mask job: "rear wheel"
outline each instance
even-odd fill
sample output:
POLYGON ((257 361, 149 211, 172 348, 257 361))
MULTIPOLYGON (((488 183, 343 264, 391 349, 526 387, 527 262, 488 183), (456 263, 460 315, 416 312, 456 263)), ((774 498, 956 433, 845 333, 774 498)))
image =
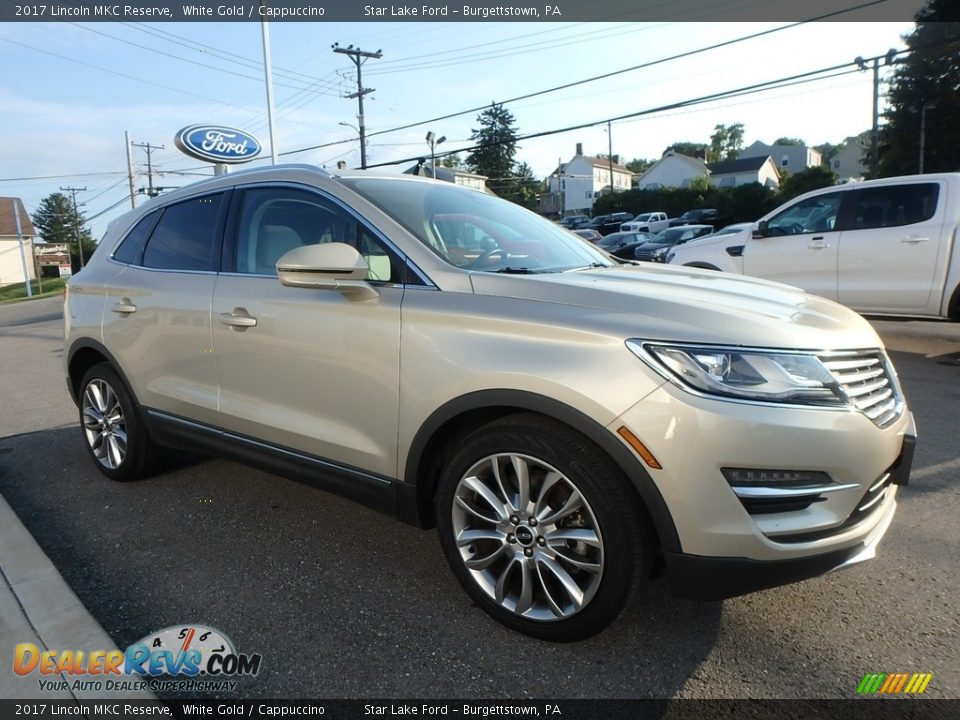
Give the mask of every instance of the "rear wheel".
POLYGON ((581 436, 562 425, 534 416, 514 415, 487 426, 469 436, 444 473, 437 497, 438 526, 443 550, 457 578, 476 603, 503 624, 538 638, 559 641, 578 640, 597 633, 615 619, 649 566, 650 544, 644 523, 611 461, 581 436))
POLYGON ((119 481, 134 480, 148 475, 154 466, 157 451, 142 421, 139 411, 119 375, 105 362, 91 367, 83 377, 80 387, 80 420, 83 437, 88 452, 101 472, 112 479, 119 481))

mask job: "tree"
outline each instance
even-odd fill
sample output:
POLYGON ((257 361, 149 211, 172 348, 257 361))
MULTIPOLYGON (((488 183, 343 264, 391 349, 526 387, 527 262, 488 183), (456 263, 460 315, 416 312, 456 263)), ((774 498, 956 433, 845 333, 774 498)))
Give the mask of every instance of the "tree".
POLYGON ((710 144, 707 156, 709 162, 717 162, 725 160, 735 159, 743 147, 744 127, 743 123, 736 123, 729 126, 721 124, 716 124, 714 133, 710 136, 710 144))
POLYGON ((802 139, 791 137, 784 136, 779 138, 774 141, 773 145, 798 146, 804 146, 807 144, 802 139))
POLYGON ((837 182, 837 176, 827 165, 818 165, 809 167, 795 173, 788 174, 783 180, 780 187, 780 197, 782 203, 794 197, 813 190, 831 186, 837 182))
POLYGON ((672 144, 665 149, 663 153, 665 155, 669 152, 673 152, 677 154, 693 157, 705 158, 708 148, 708 144, 687 141, 683 141, 672 144))
POLYGON ((481 128, 472 130, 471 139, 477 147, 466 159, 466 164, 473 172, 490 178, 489 185, 495 192, 500 193, 499 189, 510 183, 513 173, 517 131, 514 126, 515 120, 514 116, 500 104, 495 103, 479 114, 477 118, 481 128))
POLYGON ((626 163, 625 167, 632 172, 636 174, 643 173, 653 165, 655 160, 636 158, 626 163))
POLYGON ((532 210, 538 207, 541 184, 534 176, 531 168, 525 162, 517 165, 508 183, 502 183, 497 192, 501 197, 532 210))
POLYGON ((450 169, 461 169, 463 163, 458 153, 444 156, 441 160, 442 167, 450 169))
POLYGON ((97 246, 89 230, 85 227, 86 221, 81 211, 74 211, 73 203, 67 195, 58 192, 53 193, 42 200, 38 209, 32 216, 32 221, 40 236, 46 243, 59 243, 68 244, 70 248, 71 264, 74 272, 78 272, 81 267, 77 241, 78 235, 82 244, 84 261, 88 260, 97 246))
POLYGON ((881 130, 879 176, 889 176, 915 173, 919 171, 921 121, 925 124, 924 172, 956 171, 960 166, 960 35, 960 22, 946 22, 958 18, 956 0, 932 0, 917 14, 915 30, 903 38, 911 52, 895 66, 887 99, 889 108, 884 114, 886 122, 881 130))

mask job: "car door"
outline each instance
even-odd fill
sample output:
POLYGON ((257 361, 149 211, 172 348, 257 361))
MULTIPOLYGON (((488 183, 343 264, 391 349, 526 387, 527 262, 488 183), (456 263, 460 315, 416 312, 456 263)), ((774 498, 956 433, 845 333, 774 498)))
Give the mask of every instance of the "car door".
POLYGON ((808 292, 834 300, 838 298, 837 287, 837 262, 840 233, 837 223, 845 191, 837 191, 817 195, 798 201, 767 219, 765 236, 752 238, 746 245, 743 252, 743 270, 745 274, 797 286, 808 292))
POLYGON ((104 344, 110 349, 133 388, 135 395, 146 409, 189 418, 198 422, 213 423, 217 422, 217 375, 212 351, 210 305, 220 253, 223 221, 229 194, 218 192, 175 203, 144 217, 128 234, 112 256, 112 261, 127 265, 108 285, 103 327, 104 344))
POLYGON ((939 259, 943 245, 944 209, 938 199, 944 195, 940 182, 919 182, 860 188, 853 193, 855 210, 839 241, 838 270, 839 301, 861 311, 935 313, 939 311, 940 297, 931 292, 936 280, 939 259))
POLYGON ((220 388, 220 425, 227 432, 251 438, 277 448, 396 478, 399 387, 400 312, 405 268, 399 255, 340 203, 311 190, 286 186, 261 186, 237 191, 222 271, 213 294, 213 343, 220 388), (277 280, 275 264, 285 252, 309 243, 342 242, 355 246, 370 266, 369 282, 377 288, 378 297, 368 300, 351 299, 337 290, 287 287, 277 280))

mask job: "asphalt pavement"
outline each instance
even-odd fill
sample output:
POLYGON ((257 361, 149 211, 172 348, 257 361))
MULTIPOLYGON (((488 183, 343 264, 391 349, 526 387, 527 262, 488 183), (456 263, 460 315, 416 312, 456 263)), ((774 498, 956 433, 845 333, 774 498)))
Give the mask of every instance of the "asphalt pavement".
MULTIPOLYGON (((673 599, 659 580, 607 631, 585 642, 563 645, 540 642, 508 631, 473 606, 449 573, 434 532, 422 532, 340 498, 224 460, 172 457, 164 473, 140 483, 113 483, 98 473, 87 458, 60 369, 61 303, 54 299, 0 307, 0 492, 21 522, 0 502, 0 665, 9 668, 14 643, 41 641, 48 647, 125 647, 153 631, 178 624, 202 624, 222 630, 241 652, 262 654, 262 671, 223 696, 290 698, 647 698, 850 698, 867 672, 933 672, 927 696, 960 698, 960 607, 954 598, 960 583, 958 516, 960 512, 960 416, 960 325, 885 321, 876 323, 890 349, 918 423, 920 438, 911 485, 900 490, 898 514, 875 560, 844 572, 719 603, 697 603, 673 599)), ((23 696, 37 685, 15 684, 0 670, 0 697, 23 696)))

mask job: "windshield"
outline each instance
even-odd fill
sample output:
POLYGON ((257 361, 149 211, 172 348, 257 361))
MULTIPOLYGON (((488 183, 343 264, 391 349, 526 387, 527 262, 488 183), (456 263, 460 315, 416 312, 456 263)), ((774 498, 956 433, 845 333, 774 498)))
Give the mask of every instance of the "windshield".
POLYGON ((637 222, 644 221, 648 220, 651 214, 649 213, 642 213, 644 214, 640 214, 633 218, 633 220, 637 222))
POLYGON ((673 245, 688 241, 703 234, 702 230, 688 227, 680 227, 666 229, 656 234, 649 242, 653 244, 660 244, 673 245))
POLYGON ((360 178, 341 178, 342 183, 377 206, 397 221, 446 262, 463 269, 492 272, 557 272, 597 265, 612 266, 612 262, 585 241, 553 223, 517 205, 488 194, 450 184, 410 179, 360 178))

